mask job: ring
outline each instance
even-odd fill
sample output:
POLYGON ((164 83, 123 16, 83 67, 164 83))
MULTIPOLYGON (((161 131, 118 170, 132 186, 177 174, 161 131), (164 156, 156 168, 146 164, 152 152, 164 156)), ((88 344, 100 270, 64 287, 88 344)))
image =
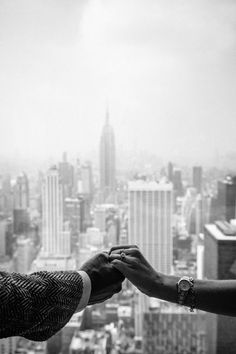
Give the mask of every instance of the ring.
POLYGON ((121 252, 120 257, 121 255, 121 260, 124 261, 125 261, 126 255, 124 252, 121 252))

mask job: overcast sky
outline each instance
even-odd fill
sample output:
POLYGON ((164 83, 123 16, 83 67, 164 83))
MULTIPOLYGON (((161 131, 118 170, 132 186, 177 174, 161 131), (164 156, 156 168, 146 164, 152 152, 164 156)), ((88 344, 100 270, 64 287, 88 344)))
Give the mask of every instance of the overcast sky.
POLYGON ((0 0, 0 155, 13 156, 17 153, 27 157, 43 157, 58 155, 64 150, 74 153, 83 154, 97 149, 108 102, 111 122, 114 128, 118 149, 145 150, 161 156, 176 157, 185 155, 199 161, 205 156, 212 156, 217 152, 236 151, 236 1, 221 0, 86 0, 0 0))

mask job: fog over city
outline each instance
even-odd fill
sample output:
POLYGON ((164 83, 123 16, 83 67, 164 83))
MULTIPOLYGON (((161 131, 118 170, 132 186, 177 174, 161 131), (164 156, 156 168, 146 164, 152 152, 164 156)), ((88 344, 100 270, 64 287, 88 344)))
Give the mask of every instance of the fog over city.
POLYGON ((0 118, 1 122, 0 141, 1 156, 8 158, 22 157, 31 159, 57 157, 65 150, 73 154, 96 155, 101 131, 108 106, 111 124, 114 128, 118 154, 142 150, 160 157, 178 159, 185 158, 197 163, 234 150, 236 146, 235 134, 236 88, 236 30, 235 25, 236 3, 232 1, 208 1, 104 0, 77 1, 69 0, 34 1, 28 0, 0 0, 0 118))

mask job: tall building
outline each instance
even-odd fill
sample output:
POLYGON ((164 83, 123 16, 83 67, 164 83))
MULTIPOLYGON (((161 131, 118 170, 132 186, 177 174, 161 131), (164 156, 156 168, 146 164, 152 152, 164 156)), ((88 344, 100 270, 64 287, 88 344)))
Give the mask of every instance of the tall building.
MULTIPOLYGON (((173 198, 173 188, 171 183, 163 182, 158 183, 153 181, 151 182, 140 180, 129 182, 128 188, 129 210, 129 236, 129 243, 138 245, 145 256, 153 267, 163 273, 170 274, 172 269, 172 251, 173 247, 172 230, 173 198)), ((143 313, 148 311, 149 303, 149 299, 145 296, 139 293, 135 322, 135 331, 138 336, 142 335, 143 313)))
POLYGON ((193 169, 193 185, 196 189, 198 193, 201 193, 202 191, 202 167, 200 166, 194 166, 193 169))
POLYGON ((183 190, 182 177, 182 173, 180 169, 176 168, 174 168, 173 175, 173 183, 175 194, 175 196, 182 196, 183 194, 183 190))
POLYGON ((195 219, 196 224, 195 231, 196 235, 198 235, 203 232, 204 228, 204 225, 208 224, 210 221, 210 214, 211 202, 211 198, 209 195, 199 194, 198 194, 196 198, 195 210, 195 214, 196 220, 195 219))
POLYGON ((173 176, 174 168, 172 163, 170 161, 168 164, 168 178, 169 182, 173 182, 173 176))
POLYGON ((92 200, 93 192, 93 182, 92 167, 90 163, 88 162, 81 166, 81 189, 78 194, 82 194, 86 199, 87 197, 90 201, 92 200))
POLYGON ((72 197, 74 189, 74 169, 72 165, 68 162, 67 157, 67 153, 65 152, 64 151, 62 160, 59 164, 59 174, 61 182, 63 189, 63 194, 64 198, 68 197, 72 197))
POLYGON ((102 199, 102 202, 110 202, 114 201, 116 185, 116 166, 115 145, 115 141, 114 132, 109 122, 109 115, 107 111, 106 117, 106 121, 104 126, 102 132, 100 143, 100 187, 102 199))
POLYGON ((160 353, 161 354, 178 354, 182 353, 201 354, 206 354, 205 341, 205 314, 196 311, 192 313, 185 310, 186 309, 177 305, 164 302, 161 302, 157 308, 153 308, 150 312, 144 314, 143 347, 143 353, 148 354, 160 353))
POLYGON ((29 227, 29 217, 28 213, 29 205, 29 183, 27 175, 23 172, 22 174, 18 176, 13 190, 14 204, 13 217, 14 233, 18 235, 23 234, 27 234, 29 227))
POLYGON ((10 175, 6 175, 4 176, 0 176, 0 212, 5 216, 11 216, 12 211, 13 207, 13 199, 11 183, 11 179, 10 175))
POLYGON ((23 273, 27 273, 29 272, 32 261, 33 255, 32 243, 30 239, 23 236, 19 236, 16 243, 15 265, 16 271, 16 272, 23 273))
POLYGON ((17 177, 16 183, 14 187, 14 209, 28 209, 29 205, 29 183, 27 175, 24 173, 23 173, 17 177))
MULTIPOLYGON (((235 228, 226 222, 221 221, 214 224, 209 224, 205 226, 205 233, 204 243, 205 247, 204 256, 204 277, 210 279, 236 279, 236 232, 235 228)), ((207 354, 219 354, 223 353, 232 354, 236 352, 236 343, 235 339, 236 325, 236 318, 208 313, 206 314, 207 322, 207 333, 206 337, 207 343, 207 354)))
POLYGON ((4 220, 0 220, 0 257, 2 256, 6 256, 7 254, 7 238, 6 240, 7 232, 7 220, 5 219, 6 220, 2 219, 4 220))
POLYGON ((63 188, 59 176, 59 172, 57 168, 53 167, 47 172, 45 179, 42 189, 42 210, 43 214, 42 227, 42 253, 46 256, 50 257, 57 256, 69 256, 71 252, 70 237, 70 233, 67 231, 63 231, 63 194, 62 190, 63 188))
POLYGON ((172 266, 172 225, 173 203, 173 189, 171 183, 161 182, 148 182, 139 180, 135 181, 129 182, 128 190, 129 196, 129 240, 130 244, 137 244, 152 265, 161 272, 170 274, 172 266))
POLYGON ((218 181, 218 192, 216 205, 217 209, 218 217, 222 219, 227 219, 225 220, 229 221, 236 218, 236 177, 227 176, 223 181, 218 181))

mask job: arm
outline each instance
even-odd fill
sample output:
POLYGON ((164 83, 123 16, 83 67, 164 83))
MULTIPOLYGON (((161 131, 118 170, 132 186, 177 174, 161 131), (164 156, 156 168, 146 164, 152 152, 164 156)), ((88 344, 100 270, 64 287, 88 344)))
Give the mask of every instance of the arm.
POLYGON ((121 290, 121 284, 125 277, 115 268, 110 264, 107 253, 100 253, 90 259, 81 267, 80 271, 37 272, 29 275, 14 273, 0 272, 0 338, 15 336, 22 336, 28 339, 36 341, 45 341, 66 325, 74 313, 84 308, 87 304, 90 305, 104 301, 121 290))
MULTIPOLYGON (((236 316, 236 306, 235 302, 236 296, 236 280, 194 280, 194 288, 196 296, 196 308, 205 311, 223 315, 232 316, 236 316)), ((159 298, 168 301, 177 303, 177 295, 176 284, 179 279, 179 277, 164 275, 165 274, 156 273, 156 281, 155 281, 152 293, 150 296, 159 298)), ((190 306, 191 302, 189 296, 188 296, 186 300, 186 306, 190 306)))
MULTIPOLYGON (((113 265, 123 273, 140 291, 149 296, 176 303, 178 298, 176 284, 179 279, 179 277, 162 274, 154 270, 148 262, 137 248, 131 248, 129 249, 121 249, 111 254, 110 259, 113 265), (122 251, 126 257, 122 259, 120 254, 122 251)), ((196 308, 206 311, 229 316, 236 316, 236 280, 194 280, 194 288, 196 296, 196 308)), ((185 303, 189 307, 191 301, 188 296, 185 303)))
MULTIPOLYGON (((29 275, 13 273, 0 272, 0 314, 1 318, 0 325, 0 338, 12 336, 22 336, 28 339, 40 341, 46 340, 62 328, 69 320, 78 307, 83 296, 85 288, 83 281, 83 275, 76 271, 50 272, 43 271, 34 273, 29 275)), ((86 290, 89 298, 89 289, 86 290)))

